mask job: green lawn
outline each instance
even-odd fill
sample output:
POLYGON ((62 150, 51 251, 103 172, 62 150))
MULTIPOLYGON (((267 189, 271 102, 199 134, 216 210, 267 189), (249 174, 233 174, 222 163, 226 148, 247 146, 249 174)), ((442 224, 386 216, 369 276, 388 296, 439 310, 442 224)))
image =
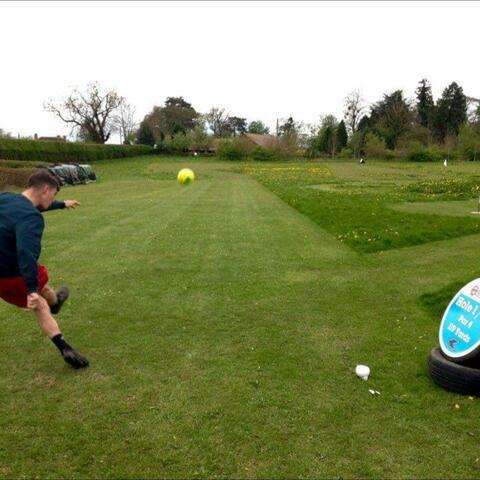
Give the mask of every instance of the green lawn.
POLYGON ((353 162, 268 163, 222 163, 210 160, 141 158, 96 163, 97 183, 63 189, 59 198, 75 198, 83 202, 79 210, 47 212, 42 262, 48 266, 55 285, 69 284, 72 296, 58 317, 67 339, 90 359, 91 367, 84 371, 72 371, 62 362, 54 346, 40 332, 29 314, 1 303, 0 448, 0 477, 5 478, 212 478, 324 478, 470 478, 480 476, 479 400, 448 393, 433 385, 426 372, 427 352, 436 344, 441 311, 460 284, 479 276, 480 219, 468 215, 480 169, 475 163, 453 164, 445 171, 438 165, 377 162, 361 167, 353 162), (193 168, 199 180, 184 188, 175 183, 175 173, 185 165, 193 168), (467 207, 465 216, 424 209, 436 204, 461 202, 467 207), (368 383, 352 374, 356 363, 367 363, 373 371, 368 383), (451 181, 471 187, 467 196, 451 186, 451 181), (425 182, 436 182, 435 194, 425 187, 425 182), (371 396, 368 388, 380 390, 381 396, 371 396), (409 211, 396 209, 407 202, 409 211))

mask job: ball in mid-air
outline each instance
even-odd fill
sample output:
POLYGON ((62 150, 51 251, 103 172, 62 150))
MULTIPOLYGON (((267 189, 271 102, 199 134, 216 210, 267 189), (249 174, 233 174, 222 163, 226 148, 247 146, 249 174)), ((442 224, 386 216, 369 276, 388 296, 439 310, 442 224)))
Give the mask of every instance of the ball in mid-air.
POLYGON ((185 168, 180 170, 177 176, 177 179, 179 183, 183 185, 187 185, 194 182, 195 177, 194 173, 191 169, 187 168, 185 168))

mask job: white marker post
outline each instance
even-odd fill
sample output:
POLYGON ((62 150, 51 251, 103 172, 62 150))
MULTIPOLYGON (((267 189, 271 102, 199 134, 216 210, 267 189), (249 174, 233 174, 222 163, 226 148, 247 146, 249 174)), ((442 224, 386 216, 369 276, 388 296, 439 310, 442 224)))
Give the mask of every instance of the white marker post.
POLYGON ((477 211, 470 212, 472 213, 470 214, 480 214, 480 197, 479 195, 477 206, 477 211))

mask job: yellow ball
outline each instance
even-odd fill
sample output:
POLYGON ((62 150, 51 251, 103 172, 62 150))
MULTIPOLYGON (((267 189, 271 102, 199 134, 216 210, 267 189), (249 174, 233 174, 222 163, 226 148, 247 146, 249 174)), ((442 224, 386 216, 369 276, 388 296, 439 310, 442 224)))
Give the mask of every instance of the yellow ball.
POLYGON ((183 185, 187 185, 194 182, 195 177, 194 173, 191 169, 185 168, 181 170, 180 170, 177 176, 177 179, 179 183, 183 185))

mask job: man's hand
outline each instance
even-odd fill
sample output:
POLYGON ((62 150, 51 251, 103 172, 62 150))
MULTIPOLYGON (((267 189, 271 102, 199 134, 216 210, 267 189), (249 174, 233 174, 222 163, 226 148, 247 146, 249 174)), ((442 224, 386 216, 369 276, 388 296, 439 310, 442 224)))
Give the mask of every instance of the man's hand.
POLYGON ((27 295, 27 310, 36 310, 39 306, 40 301, 40 297, 38 293, 31 293, 27 295))
POLYGON ((64 201, 65 205, 65 208, 70 209, 74 209, 75 207, 80 205, 80 203, 76 200, 66 200, 64 201))

